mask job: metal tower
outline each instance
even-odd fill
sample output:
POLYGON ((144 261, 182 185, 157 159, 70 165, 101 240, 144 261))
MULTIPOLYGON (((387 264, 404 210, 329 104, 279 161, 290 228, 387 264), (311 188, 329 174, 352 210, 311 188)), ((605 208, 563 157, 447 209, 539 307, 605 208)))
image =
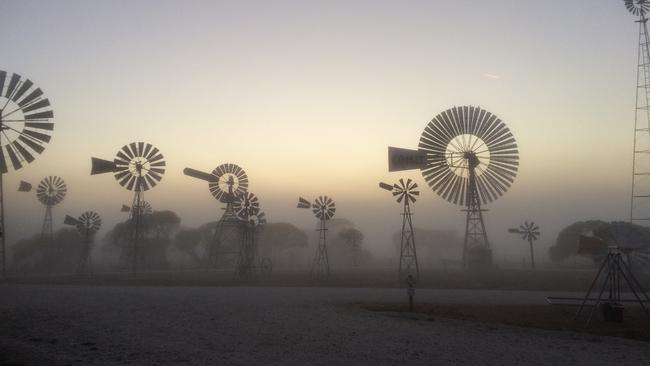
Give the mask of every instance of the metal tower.
POLYGON ((639 25, 639 30, 637 64, 637 79, 634 126, 634 135, 632 169, 632 184, 630 204, 630 223, 647 224, 650 220, 650 39, 647 26, 647 15, 650 5, 647 0, 625 0, 625 6, 631 13, 639 17, 636 21, 639 25))
POLYGON ((319 233, 319 239, 316 254, 313 261, 312 266, 311 273, 314 278, 326 278, 330 276, 330 271, 327 248, 326 244, 327 240, 326 233, 327 233, 326 220, 322 218, 319 221, 319 227, 317 230, 319 233))
POLYGON ((403 202, 402 223, 400 249, 400 258, 398 270, 398 279, 400 282, 406 279, 410 275, 415 278, 419 278, 419 268, 416 249, 414 232, 412 222, 410 204, 416 201, 415 196, 419 196, 419 192, 415 189, 419 186, 409 178, 405 183, 401 178, 398 183, 392 185, 380 182, 379 186, 384 189, 392 192, 393 196, 397 196, 397 203, 403 202))
POLYGON ((486 231, 482 212, 487 211, 481 208, 481 203, 478 194, 478 190, 476 182, 476 169, 480 163, 479 159, 474 152, 465 152, 463 155, 464 162, 461 164, 468 167, 468 178, 467 189, 466 208, 461 211, 466 211, 466 219, 464 243, 462 261, 464 269, 475 265, 484 266, 488 266, 492 264, 492 253, 486 231))
POLYGON ((53 238, 52 214, 52 206, 50 205, 46 205, 44 219, 42 224, 41 237, 45 238, 49 239, 48 240, 53 238))
POLYGON ((257 266, 258 252, 256 233, 257 228, 255 216, 260 213, 259 204, 259 200, 252 192, 245 192, 239 196, 233 205, 238 217, 243 228, 237 263, 237 267, 235 273, 238 278, 243 280, 255 278, 257 266))

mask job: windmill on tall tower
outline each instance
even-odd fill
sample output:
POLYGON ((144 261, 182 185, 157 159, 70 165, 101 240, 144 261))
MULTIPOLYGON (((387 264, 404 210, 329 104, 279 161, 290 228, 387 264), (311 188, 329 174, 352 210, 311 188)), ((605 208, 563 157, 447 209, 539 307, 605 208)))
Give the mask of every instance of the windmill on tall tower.
POLYGON ((299 196, 298 208, 307 209, 311 209, 316 218, 319 219, 319 226, 317 230, 319 233, 319 240, 316 255, 312 264, 312 276, 315 278, 320 279, 329 277, 330 271, 329 261, 326 242, 327 222, 334 216, 336 209, 334 200, 327 196, 319 196, 312 204, 307 200, 299 196))
POLYGON ((495 200, 504 194, 514 181, 518 169, 519 159, 516 141, 508 128, 498 117, 478 107, 462 106, 449 109, 441 113, 428 123, 421 137, 418 150, 412 150, 389 147, 389 172, 421 168, 423 176, 433 191, 451 203, 463 206, 466 213, 464 246, 462 259, 464 268, 486 268, 492 266, 492 252, 483 220, 484 205, 495 200))
POLYGON ((209 173, 189 168, 184 169, 184 174, 202 180, 207 181, 209 190, 213 197, 219 201, 226 204, 224 211, 217 223, 212 243, 209 243, 206 252, 207 259, 206 263, 215 268, 219 263, 224 261, 227 256, 232 257, 239 253, 234 249, 237 244, 241 242, 242 230, 242 224, 234 209, 234 205, 238 197, 247 192, 248 186, 248 178, 244 170, 240 167, 234 164, 226 163, 219 166, 209 173))
POLYGON ((141 238, 141 222, 144 205, 144 191, 151 189, 160 182, 165 171, 166 164, 163 156, 158 149, 149 143, 135 142, 124 146, 118 151, 113 161, 105 160, 93 157, 92 162, 91 175, 106 173, 112 173, 120 185, 130 191, 134 191, 133 201, 130 212, 130 221, 133 225, 132 242, 132 272, 134 277, 137 273, 138 251, 138 244, 141 238))
POLYGON ((398 270, 398 280, 402 281, 409 275, 415 276, 416 280, 419 276, 419 269, 416 250, 414 233, 411 216, 412 216, 410 205, 416 201, 416 196, 419 196, 419 191, 416 190, 418 185, 409 178, 405 183, 403 178, 400 178, 398 183, 391 185, 386 183, 380 182, 379 187, 391 192, 394 197, 396 197, 397 203, 403 203, 401 238, 400 247, 400 258, 398 270))
MULTIPOLYGON (((53 236, 52 213, 52 208, 63 200, 67 192, 67 186, 62 178, 55 176, 48 176, 40 181, 40 182, 36 189, 36 195, 38 199, 45 207, 45 213, 42 225, 41 236, 50 240, 53 236)), ((31 184, 22 180, 19 185, 18 191, 23 192, 30 192, 32 188, 31 184)))
POLYGON ((0 70, 0 254, 2 262, 2 277, 6 278, 6 233, 4 203, 3 178, 10 168, 17 170, 21 169, 26 163, 30 163, 35 160, 35 156, 42 153, 45 149, 44 145, 50 142, 54 124, 52 120, 54 116, 49 100, 45 98, 42 90, 36 87, 32 81, 14 73, 7 79, 8 72, 0 70))
POLYGON ((82 236, 82 246, 79 260, 77 268, 77 274, 83 277, 88 277, 90 273, 92 244, 96 232, 100 229, 102 221, 100 216, 96 212, 90 211, 86 211, 76 218, 66 215, 64 222, 67 225, 75 226, 82 236))
POLYGON ((638 17, 636 21, 639 25, 638 51, 637 58, 637 81, 635 109, 633 156, 632 185, 630 203, 630 222, 642 224, 650 222, 650 38, 647 25, 648 20, 647 15, 650 10, 650 0, 624 0, 625 5, 629 12, 638 17))

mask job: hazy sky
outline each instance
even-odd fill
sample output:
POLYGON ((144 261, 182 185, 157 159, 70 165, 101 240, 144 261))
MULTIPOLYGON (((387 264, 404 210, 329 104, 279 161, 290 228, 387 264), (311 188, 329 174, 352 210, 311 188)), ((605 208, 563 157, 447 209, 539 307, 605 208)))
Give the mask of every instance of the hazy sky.
POLYGON ((411 176, 421 185, 423 193, 414 208, 416 226, 463 231, 464 218, 459 208, 436 196, 426 185, 419 171, 387 173, 387 145, 415 149, 427 121, 453 105, 478 105, 498 115, 510 128, 520 145, 520 172, 511 190, 487 208, 488 232, 498 256, 510 247, 515 258, 526 255, 526 246, 505 230, 525 219, 537 221, 543 230, 540 248, 553 243, 558 230, 572 221, 593 218, 628 219, 638 26, 619 0, 357 1, 2 1, 0 7, 1 68, 31 78, 51 99, 56 118, 55 137, 39 160, 5 177, 8 226, 15 234, 40 231, 43 210, 34 195, 14 192, 20 179, 36 183, 46 175, 61 175, 69 185, 68 197, 54 211, 58 227, 66 213, 76 215, 89 208, 99 212, 110 227, 120 218, 119 206, 131 202, 131 195, 109 175, 89 176, 91 155, 111 160, 122 145, 134 141, 148 141, 164 153, 168 169, 161 183, 145 196, 155 209, 174 209, 189 227, 215 219, 219 205, 210 196, 206 183, 182 175, 185 166, 207 171, 228 161, 243 166, 271 221, 286 221, 310 228, 315 220, 309 213, 295 208, 298 194, 310 198, 324 193, 336 198, 337 216, 351 219, 366 233, 368 246, 385 247, 387 234, 400 228, 399 206, 376 183, 411 176))

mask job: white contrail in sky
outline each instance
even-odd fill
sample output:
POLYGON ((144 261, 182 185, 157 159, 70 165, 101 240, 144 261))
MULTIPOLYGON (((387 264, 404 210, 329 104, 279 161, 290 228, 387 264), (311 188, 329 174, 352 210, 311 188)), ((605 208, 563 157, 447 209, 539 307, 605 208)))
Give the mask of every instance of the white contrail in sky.
POLYGON ((495 74, 488 73, 484 73, 483 76, 488 78, 495 79, 500 79, 500 76, 495 74))

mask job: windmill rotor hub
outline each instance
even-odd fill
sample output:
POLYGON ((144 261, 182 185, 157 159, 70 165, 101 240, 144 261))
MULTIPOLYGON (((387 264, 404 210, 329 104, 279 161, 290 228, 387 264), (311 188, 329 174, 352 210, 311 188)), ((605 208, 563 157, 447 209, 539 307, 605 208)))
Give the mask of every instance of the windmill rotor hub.
POLYGON ((490 152, 484 140, 475 134, 461 134, 449 139, 445 151, 446 162, 449 168, 458 176, 467 178, 469 175, 469 169, 483 166, 479 169, 474 172, 478 175, 482 174, 486 170, 490 163, 490 152))

